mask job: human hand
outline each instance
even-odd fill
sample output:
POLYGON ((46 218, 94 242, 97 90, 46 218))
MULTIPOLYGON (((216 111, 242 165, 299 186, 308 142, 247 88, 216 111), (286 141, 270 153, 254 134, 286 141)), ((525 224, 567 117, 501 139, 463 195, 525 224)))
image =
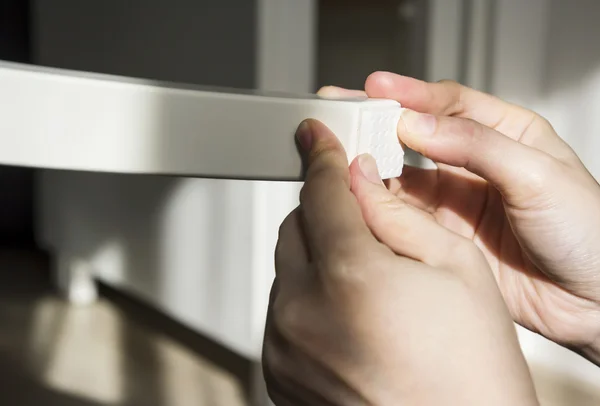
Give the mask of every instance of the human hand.
POLYGON ((472 242, 437 224, 432 216, 407 204, 389 192, 378 177, 374 160, 369 156, 361 156, 348 168, 347 156, 336 137, 322 123, 310 121, 299 129, 300 144, 309 150, 306 182, 301 193, 301 204, 282 224, 276 251, 276 277, 271 294, 263 352, 265 376, 270 395, 277 405, 388 405, 409 404, 432 405, 537 405, 533 385, 516 337, 514 326, 483 254, 472 242))
MULTIPOLYGON (((409 147, 438 163, 438 170, 426 170, 407 167, 402 177, 389 183, 390 190, 403 199, 429 213, 442 225, 474 241, 484 253, 496 277, 505 300, 514 320, 523 326, 569 348, 575 349, 600 366, 600 187, 568 145, 562 141, 547 121, 533 112, 452 82, 428 83, 397 75, 379 72, 370 76, 365 84, 368 97, 396 99, 408 110, 398 128, 399 139, 409 147)), ((337 88, 324 88, 320 94, 332 96, 342 95, 347 91, 337 88)))

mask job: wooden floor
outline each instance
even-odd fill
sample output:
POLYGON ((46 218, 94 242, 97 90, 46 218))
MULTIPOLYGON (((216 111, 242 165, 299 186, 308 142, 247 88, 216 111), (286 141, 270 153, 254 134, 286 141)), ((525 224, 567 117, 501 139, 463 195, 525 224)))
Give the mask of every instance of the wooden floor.
POLYGON ((55 295, 48 280, 48 262, 43 256, 12 252, 0 254, 0 406, 99 406, 103 405, 126 406, 246 406, 251 367, 248 362, 173 322, 157 312, 105 288, 101 300, 90 307, 72 308, 55 295))

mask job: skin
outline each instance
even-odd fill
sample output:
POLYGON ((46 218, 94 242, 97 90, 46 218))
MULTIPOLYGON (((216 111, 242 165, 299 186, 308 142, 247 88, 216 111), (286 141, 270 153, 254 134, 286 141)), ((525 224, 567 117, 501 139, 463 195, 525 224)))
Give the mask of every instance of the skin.
POLYGON ((368 77, 364 92, 328 87, 319 92, 324 97, 368 97, 396 99, 407 109, 397 127, 400 142, 434 161, 438 169, 432 170, 406 167, 402 177, 381 183, 372 158, 363 155, 349 166, 336 137, 320 123, 310 121, 299 128, 298 138, 308 155, 309 168, 299 207, 282 223, 276 256, 276 278, 271 295, 264 348, 265 375, 271 396, 278 405, 352 405, 537 404, 531 379, 516 339, 512 320, 600 364, 600 187, 569 146, 564 143, 545 119, 526 109, 451 82, 428 83, 380 71, 368 77))
POLYGON ((368 155, 361 156, 348 167, 346 154, 335 135, 320 122, 308 121, 299 127, 298 138, 307 155, 308 170, 299 205, 282 224, 276 251, 276 279, 272 290, 264 344, 264 369, 270 396, 277 405, 445 405, 538 405, 529 372, 519 347, 513 323, 485 256, 472 241, 439 224, 433 215, 412 205, 388 190, 379 177, 374 160, 368 155))
MULTIPOLYGON (((449 81, 429 83, 385 72, 378 72, 367 78, 364 96, 395 99, 408 109, 398 127, 398 137, 405 145, 438 163, 436 171, 407 167, 402 177, 388 182, 390 191, 410 204, 431 214, 440 225, 473 241, 483 252, 494 274, 513 319, 523 326, 581 354, 600 366, 600 209, 600 187, 573 151, 557 134, 545 119, 531 111, 449 81)), ((331 97, 348 92, 344 89, 328 87, 321 90, 321 95, 331 97)), ((392 234, 396 231, 382 224, 381 228, 392 234)), ((349 91, 355 96, 361 92, 349 91)))

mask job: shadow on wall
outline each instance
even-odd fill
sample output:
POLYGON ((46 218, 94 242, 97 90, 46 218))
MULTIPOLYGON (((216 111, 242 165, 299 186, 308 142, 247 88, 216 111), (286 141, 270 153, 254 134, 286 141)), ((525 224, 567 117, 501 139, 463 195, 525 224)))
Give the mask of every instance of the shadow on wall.
POLYGON ((600 49, 595 45, 600 34, 600 27, 598 23, 598 15, 600 15, 600 3, 595 0, 578 0, 576 7, 572 3, 561 0, 549 0, 549 23, 546 31, 547 35, 547 48, 546 71, 544 77, 543 88, 546 96, 558 92, 567 92, 574 87, 580 86, 586 79, 599 74, 600 68, 600 49))
POLYGON ((184 1, 168 4, 160 0, 132 0, 125 2, 117 0, 107 0, 83 3, 77 0, 33 1, 33 47, 35 63, 50 66, 174 82, 206 84, 214 86, 251 87, 255 77, 254 13, 256 0, 184 1))
POLYGON ((334 85, 356 89, 363 89, 365 80, 374 70, 390 71, 416 77, 422 77, 424 73, 425 51, 420 41, 426 37, 425 32, 419 32, 426 29, 425 17, 421 15, 427 11, 421 0, 411 2, 412 6, 405 4, 415 16, 411 16, 407 19, 402 17, 402 3, 408 3, 398 0, 329 0, 319 1, 318 34, 318 58, 317 81, 319 86, 334 85))

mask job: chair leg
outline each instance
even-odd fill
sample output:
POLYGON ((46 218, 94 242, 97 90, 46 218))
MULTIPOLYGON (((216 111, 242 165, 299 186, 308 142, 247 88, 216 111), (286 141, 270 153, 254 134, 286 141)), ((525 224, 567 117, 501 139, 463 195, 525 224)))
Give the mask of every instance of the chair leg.
POLYGON ((88 262, 70 254, 64 253, 58 253, 56 260, 54 272, 54 282, 61 295, 72 304, 78 306, 83 306, 93 304, 98 299, 98 291, 92 268, 88 262))

